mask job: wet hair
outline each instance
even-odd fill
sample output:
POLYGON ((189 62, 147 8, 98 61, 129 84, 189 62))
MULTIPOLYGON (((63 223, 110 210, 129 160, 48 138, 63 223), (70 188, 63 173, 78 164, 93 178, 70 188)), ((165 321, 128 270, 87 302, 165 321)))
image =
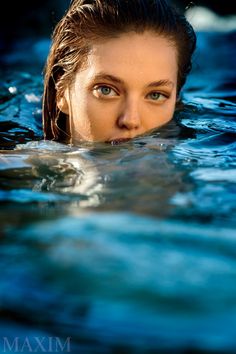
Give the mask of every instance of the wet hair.
POLYGON ((177 48, 178 68, 177 93, 179 93, 186 80, 187 76, 191 70, 191 66, 192 55, 196 46, 196 35, 192 27, 183 14, 164 0, 73 0, 65 14, 56 26, 52 35, 52 43, 45 67, 44 74, 43 117, 44 138, 51 140, 66 141, 68 137, 66 130, 66 115, 57 108, 57 98, 62 96, 66 87, 72 83, 75 77, 75 73, 86 65, 86 61, 92 45, 97 40, 104 40, 117 37, 122 34, 132 31, 139 33, 149 30, 169 40, 177 48))

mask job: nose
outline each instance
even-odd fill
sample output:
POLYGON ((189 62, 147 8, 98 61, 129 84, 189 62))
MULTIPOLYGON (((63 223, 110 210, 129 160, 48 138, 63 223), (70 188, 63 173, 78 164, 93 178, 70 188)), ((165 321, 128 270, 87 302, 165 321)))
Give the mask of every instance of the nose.
POLYGON ((137 130, 140 128, 141 124, 141 118, 138 103, 136 100, 127 100, 124 104, 118 118, 118 124, 119 128, 123 129, 132 130, 137 130))

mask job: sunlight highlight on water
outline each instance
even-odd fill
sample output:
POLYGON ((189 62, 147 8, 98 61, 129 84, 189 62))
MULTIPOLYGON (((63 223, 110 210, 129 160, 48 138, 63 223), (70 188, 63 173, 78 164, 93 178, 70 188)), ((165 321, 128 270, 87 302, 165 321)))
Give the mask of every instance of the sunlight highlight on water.
POLYGON ((44 141, 42 137, 41 114, 42 79, 38 72, 48 48, 49 40, 43 40, 31 47, 35 67, 27 71, 28 64, 23 52, 18 49, 5 57, 5 62, 14 69, 2 71, 3 83, 0 93, 0 182, 1 255, 0 294, 1 334, 25 336, 33 331, 34 335, 72 337, 73 353, 136 353, 234 353, 236 349, 236 184, 236 167, 235 32, 225 33, 199 32, 198 56, 182 97, 183 104, 171 123, 159 131, 118 145, 85 143, 80 146, 70 146, 51 141, 44 141))

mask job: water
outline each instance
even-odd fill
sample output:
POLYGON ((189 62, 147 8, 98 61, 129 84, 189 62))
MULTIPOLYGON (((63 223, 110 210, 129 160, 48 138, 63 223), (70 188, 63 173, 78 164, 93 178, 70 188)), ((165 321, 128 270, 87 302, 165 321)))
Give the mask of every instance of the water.
POLYGON ((70 352, 87 354, 102 353, 235 353, 236 349, 236 107, 235 31, 222 32, 198 32, 199 45, 192 73, 184 90, 183 105, 177 112, 174 120, 159 132, 119 145, 83 143, 79 148, 42 140, 41 118, 42 68, 49 42, 43 39, 33 44, 26 41, 3 57, 0 117, 1 132, 0 179, 1 183, 0 196, 1 239, 0 258, 0 352, 11 352, 4 337, 12 344, 15 337, 19 337, 18 351, 26 353, 37 349, 35 338, 44 338, 44 351, 49 352, 48 339, 58 337, 64 344, 69 336, 70 352), (26 337, 29 345, 22 345, 26 337))

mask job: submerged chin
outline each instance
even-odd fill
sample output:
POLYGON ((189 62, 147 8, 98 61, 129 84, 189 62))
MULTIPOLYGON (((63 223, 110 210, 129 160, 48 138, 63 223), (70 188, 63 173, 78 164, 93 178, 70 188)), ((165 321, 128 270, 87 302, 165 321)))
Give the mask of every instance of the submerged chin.
POLYGON ((94 136, 75 136, 77 137, 72 137, 72 140, 73 144, 77 145, 81 143, 103 143, 107 142, 108 139, 107 138, 103 138, 94 136))
POLYGON ((105 142, 112 145, 117 145, 127 142, 131 140, 131 138, 118 138, 116 139, 112 139, 105 142))

